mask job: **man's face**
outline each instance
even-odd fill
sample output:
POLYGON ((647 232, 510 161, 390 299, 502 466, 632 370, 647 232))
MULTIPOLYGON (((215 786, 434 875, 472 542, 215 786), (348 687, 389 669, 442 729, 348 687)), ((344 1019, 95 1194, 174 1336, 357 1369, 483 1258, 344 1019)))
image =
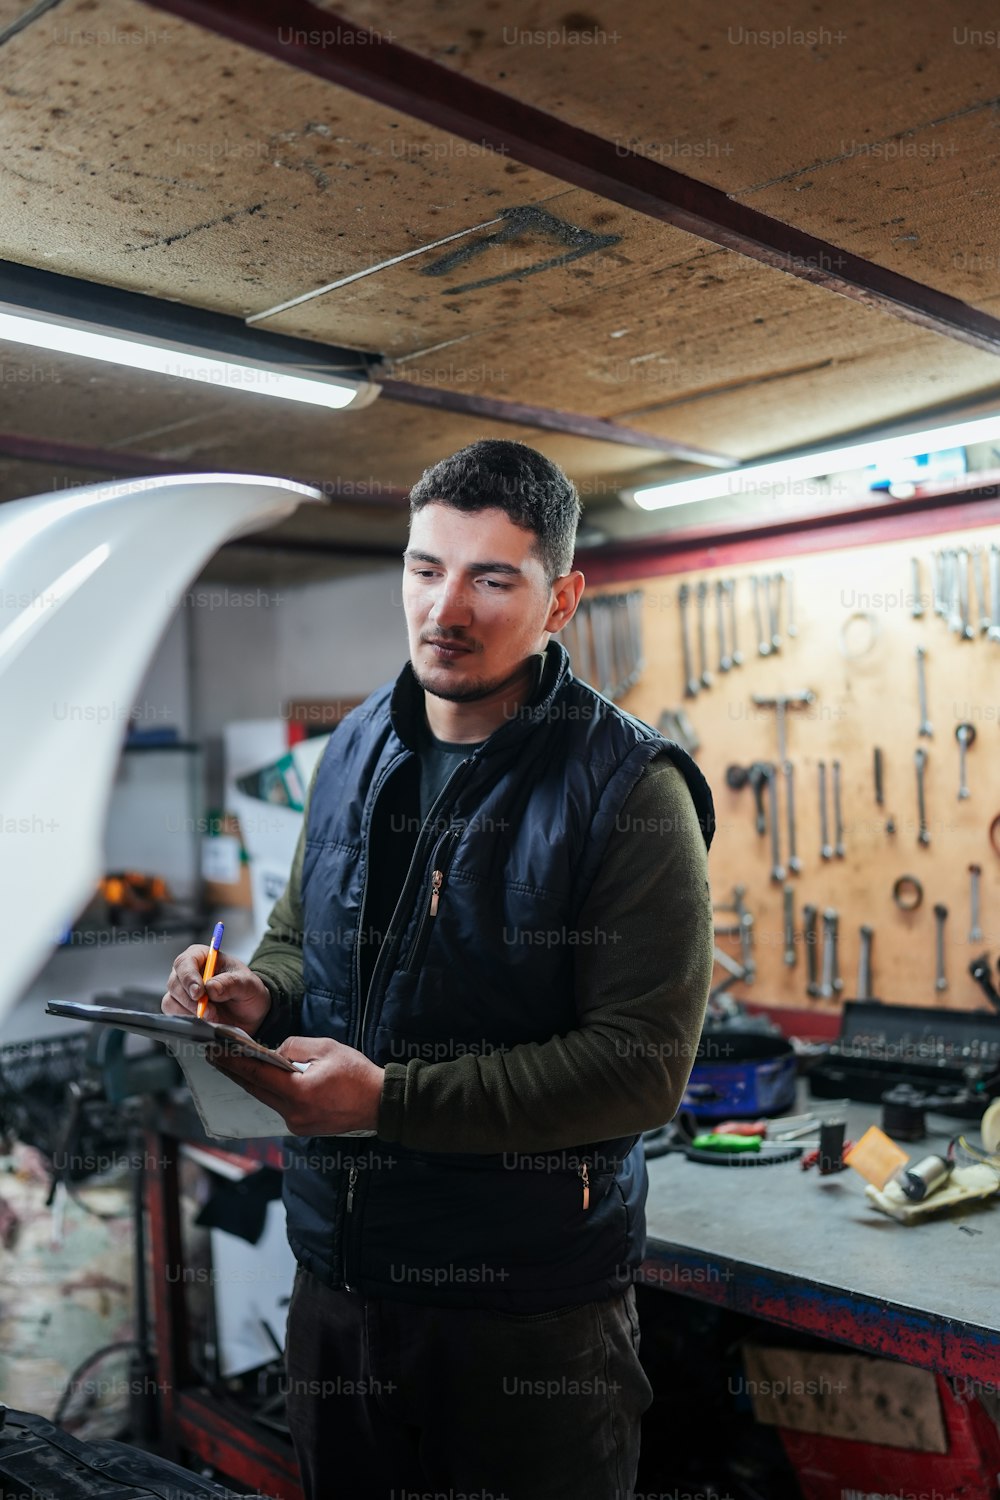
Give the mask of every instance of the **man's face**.
POLYGON ((407 621, 411 665, 419 685, 432 695, 453 701, 471 701, 486 697, 520 674, 526 660, 545 647, 548 628, 560 628, 566 617, 558 614, 541 562, 532 553, 536 535, 517 526, 498 508, 468 514, 441 503, 429 503, 413 517, 404 563, 402 598, 407 621))

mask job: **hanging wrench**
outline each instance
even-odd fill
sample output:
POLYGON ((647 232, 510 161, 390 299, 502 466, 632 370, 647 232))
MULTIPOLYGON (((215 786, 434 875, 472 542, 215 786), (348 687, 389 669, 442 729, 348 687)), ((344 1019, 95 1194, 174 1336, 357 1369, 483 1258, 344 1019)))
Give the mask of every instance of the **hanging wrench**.
POLYGON ((982 932, 980 922, 980 889, 981 867, 977 864, 970 864, 968 868, 970 876, 970 889, 971 923, 968 941, 973 944, 982 941, 982 932))
POLYGON ((833 780, 833 794, 835 829, 835 836, 834 853, 837 858, 843 858, 845 853, 844 838, 844 831, 841 801, 841 770, 839 760, 834 760, 832 764, 833 780))
POLYGON ((973 563, 977 598, 979 609, 979 632, 988 633, 990 621, 987 605, 985 567, 985 547, 980 544, 976 544, 973 550, 973 563))
POLYGON ((958 800, 967 800, 970 794, 966 778, 966 751, 975 742, 976 732, 974 725, 967 722, 957 724, 955 731, 955 736, 959 743, 960 771, 960 779, 958 793, 958 800))
POLYGON ((763 763, 752 763, 749 769, 749 782, 754 793, 756 806, 755 813, 755 827, 758 835, 763 836, 766 832, 767 828, 764 804, 764 790, 767 780, 767 766, 763 763))
POLYGON ((783 898, 784 930, 784 963, 788 966, 795 966, 797 959, 795 944, 794 919, 794 886, 789 884, 784 887, 783 898))
POLYGON ((990 584, 991 612, 990 624, 987 633, 989 639, 995 642, 1000 641, 1000 545, 993 543, 990 547, 990 557, 989 562, 990 584))
POLYGON ((752 575, 751 580, 754 612, 758 641, 758 654, 765 657, 771 653, 771 641, 765 637, 761 614, 760 581, 757 575, 752 575))
POLYGON ((781 862, 779 828, 778 792, 778 767, 772 763, 767 765, 767 773, 769 793, 769 819, 772 859, 771 880, 776 881, 784 881, 786 872, 781 862))
POLYGON ((936 904, 933 909, 936 922, 936 969, 935 988, 937 992, 942 992, 948 988, 948 982, 945 972, 945 956, 944 952, 945 936, 945 924, 948 914, 948 908, 942 904, 936 904))
POLYGON ((863 924, 860 928, 860 944, 856 999, 861 1000, 869 1000, 873 997, 871 993, 872 975, 872 949, 873 927, 863 924))
POLYGON ((819 760, 818 765, 818 775, 821 831, 821 856, 825 861, 833 858, 833 851, 829 837, 826 784, 826 765, 824 760, 819 760))
POLYGON ((794 768, 791 762, 786 759, 783 763, 782 768, 785 781, 788 848, 788 871, 797 875, 802 869, 801 861, 797 854, 794 788, 794 768))
POLYGON ((959 607, 961 619, 961 638, 967 640, 974 640, 975 632, 970 623, 969 594, 969 552, 965 547, 957 549, 957 558, 959 598, 959 607))
POLYGON ((930 833, 927 826, 926 818, 924 776, 927 760, 927 754, 921 747, 915 751, 915 762, 917 777, 918 812, 919 822, 918 842, 925 846, 930 844, 930 833))
POLYGON ((918 729, 918 735, 924 737, 933 737, 933 729, 928 717, 925 662, 926 650, 922 645, 917 645, 916 650, 920 723, 918 729))
POLYGON ((944 549, 943 554, 946 581, 947 617, 949 630, 961 635, 963 626, 961 607, 957 552, 953 549, 944 549))
POLYGON ((912 586, 911 601, 911 618, 917 619, 922 618, 924 612, 921 595, 920 560, 916 557, 911 557, 912 586))
POLYGON ((736 578, 728 578, 725 583, 728 605, 732 665, 736 667, 742 665, 744 658, 738 647, 737 629, 735 607, 735 596, 736 578))
POLYGON ((833 934, 834 930, 833 923, 836 913, 832 908, 826 908, 823 913, 823 943, 822 982, 820 988, 820 997, 826 999, 832 998, 834 991, 834 971, 835 973, 833 934))
POLYGON ((771 643, 773 652, 779 652, 781 644, 780 624, 781 618, 781 606, 782 574, 778 572, 772 576, 768 574, 765 578, 765 596, 767 603, 771 643))
POLYGON ((706 608, 708 586, 705 580, 700 580, 697 586, 699 655, 700 665, 700 681, 704 687, 709 688, 712 684, 712 676, 708 669, 707 660, 706 608))
POLYGON ((803 937, 807 961, 807 980, 806 993, 811 998, 817 998, 820 993, 818 978, 817 932, 816 928, 817 908, 813 905, 803 905, 803 937))
POLYGON ((838 946, 839 926, 839 913, 833 909, 828 909, 829 922, 830 942, 832 956, 831 963, 831 981, 834 994, 839 994, 843 989, 843 981, 839 974, 838 946))
POLYGON ((795 619, 794 576, 791 571, 785 570, 782 575, 784 581, 787 586, 787 614, 786 635, 790 638, 795 638, 799 632, 795 619))
POLYGON ((690 636, 688 607, 690 596, 689 586, 684 582, 678 589, 678 599, 680 610, 682 645, 685 680, 685 696, 691 698, 696 697, 699 691, 700 684, 694 673, 690 636))
POLYGON ((718 648, 718 669, 721 674, 729 671, 732 665, 732 658, 726 649, 723 602, 725 587, 722 579, 717 579, 715 583, 716 625, 718 648))
POLYGON ((947 611, 944 596, 942 559, 940 550, 935 550, 932 555, 932 584, 933 612, 940 616, 945 616, 947 611))

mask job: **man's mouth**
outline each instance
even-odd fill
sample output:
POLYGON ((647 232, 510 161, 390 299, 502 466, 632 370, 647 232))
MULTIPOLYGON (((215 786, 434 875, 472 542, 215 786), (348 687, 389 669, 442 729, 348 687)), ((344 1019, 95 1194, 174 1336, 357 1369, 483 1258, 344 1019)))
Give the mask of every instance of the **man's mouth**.
POLYGON ((452 659, 461 654, 468 654, 472 648, 461 643, 451 641, 431 640, 426 643, 443 659, 452 659))

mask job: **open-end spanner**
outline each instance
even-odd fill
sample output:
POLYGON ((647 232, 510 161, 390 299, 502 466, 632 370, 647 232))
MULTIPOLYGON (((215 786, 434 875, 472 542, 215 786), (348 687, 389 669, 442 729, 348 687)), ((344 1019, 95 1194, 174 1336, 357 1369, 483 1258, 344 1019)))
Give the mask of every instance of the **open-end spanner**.
POLYGON ((826 908, 823 913, 823 936, 822 979, 820 987, 820 996, 825 999, 833 998, 834 990, 834 963, 833 920, 836 914, 832 908, 826 908))
POLYGON ((680 613, 683 659, 685 679, 685 696, 693 698, 698 695, 700 684, 694 673, 688 609, 690 597, 690 589, 686 583, 681 583, 678 592, 680 613))
POLYGON ((981 544, 976 544, 973 549, 973 565, 979 614, 979 631, 987 634, 990 624, 990 619, 987 605, 985 563, 985 547, 981 544))
POLYGON ((771 880, 776 881, 784 881, 786 872, 781 862, 778 796, 778 766, 772 763, 767 766, 767 772, 769 795, 769 821, 772 857, 771 880))
POLYGON ((971 863, 968 867, 970 878, 970 904, 971 910, 968 942, 975 943, 982 941, 982 932, 980 922, 980 891, 981 865, 971 863))
POLYGON ((845 853, 841 795, 841 768, 839 760, 833 760, 832 766, 833 797, 835 829, 834 853, 837 858, 843 858, 845 853))
POLYGON ((771 641, 765 637, 761 611, 761 595, 760 581, 757 575, 751 575, 751 581, 754 613, 758 643, 757 649, 760 656, 768 656, 771 652, 771 641))
POLYGON ((942 904, 936 904, 933 909, 936 922, 936 967, 935 988, 937 992, 942 992, 948 988, 948 982, 945 971, 945 925, 948 914, 948 907, 942 904))
POLYGON ((955 633, 961 635, 963 627, 957 554, 956 549, 944 549, 942 554, 945 572, 948 628, 955 633))
POLYGON ((794 783, 794 766, 788 759, 781 764, 785 782, 788 855, 788 871, 797 875, 802 869, 801 860, 797 854, 796 821, 794 783))
POLYGON ((830 843, 826 783, 826 764, 824 760, 818 760, 818 778, 820 813, 821 843, 821 856, 825 861, 833 858, 833 850, 830 843))
POLYGON ((818 980, 817 924, 817 909, 814 905, 805 904, 802 911, 803 923, 803 941, 806 953, 807 969, 807 978, 806 993, 811 998, 818 998, 820 991, 818 980))
POLYGON ((794 585, 794 574, 788 570, 782 572, 783 581, 787 585, 786 594, 787 598, 786 615, 786 635, 790 638, 796 638, 798 631, 795 616, 794 585))
POLYGON ((705 688, 711 687, 713 679, 708 667, 706 609, 708 586, 706 580, 700 580, 697 585, 698 621, 697 619, 698 631, 700 670, 700 681, 705 688))
POLYGON ((995 642, 1000 641, 1000 545, 991 542, 989 564, 991 616, 987 633, 989 639, 995 642))
POLYGON ((976 730, 974 725, 968 722, 963 722, 956 725, 955 736, 959 744, 959 786, 957 796, 959 800, 967 800, 970 795, 966 777, 966 757, 967 749, 972 745, 976 738, 976 730))
POLYGON ((738 646, 735 599, 736 578, 730 578, 724 581, 727 597, 729 620, 729 628, 732 666, 738 667, 742 665, 744 658, 738 646))
POLYGON ((784 962, 786 966, 795 966, 797 958, 795 943, 794 918, 794 886, 789 884, 784 887, 783 896, 784 940, 784 962))
POLYGON ((718 647, 718 669, 720 673, 726 673, 731 669, 732 659, 726 647, 723 603, 725 588, 723 579, 715 579, 716 628, 718 647))
POLYGON ((843 981, 840 976, 839 969, 838 947, 839 931, 839 913, 833 909, 829 909, 824 914, 824 920, 829 922, 830 945, 832 954, 831 965, 831 982, 833 991, 836 996, 843 990, 843 981))
POLYGON ((781 610, 782 574, 779 572, 773 575, 765 575, 765 596, 767 603, 768 617, 771 643, 773 652, 779 652, 781 645, 781 610))
POLYGON ((931 840, 926 818, 924 775, 927 761, 927 753, 921 748, 917 748, 914 756, 917 778, 917 791, 919 824, 918 841, 921 845, 929 845, 931 840))
POLYGON ((959 592, 959 608, 961 619, 961 628, 960 633, 963 640, 972 640, 976 635, 970 621, 969 592, 969 552, 965 547, 957 549, 958 586, 959 592))
POLYGON ((925 661, 926 651, 922 645, 917 645, 916 650, 919 712, 920 716, 918 735, 924 737, 933 737, 933 729, 928 716, 925 661))
POLYGON ((872 949, 873 927, 863 924, 860 928, 860 943, 856 1000, 870 1000, 872 996, 872 949))
POLYGON ((920 560, 916 557, 911 557, 911 577, 912 581, 911 604, 911 617, 915 619, 922 618, 924 612, 921 594, 920 560))

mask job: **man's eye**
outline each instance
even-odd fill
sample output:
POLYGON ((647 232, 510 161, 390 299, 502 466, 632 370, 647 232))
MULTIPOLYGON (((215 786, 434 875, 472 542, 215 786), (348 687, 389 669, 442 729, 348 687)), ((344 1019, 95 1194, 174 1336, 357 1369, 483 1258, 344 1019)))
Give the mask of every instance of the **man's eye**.
POLYGON ((490 590, 505 591, 510 589, 511 585, 495 581, 490 579, 485 580, 490 590))

